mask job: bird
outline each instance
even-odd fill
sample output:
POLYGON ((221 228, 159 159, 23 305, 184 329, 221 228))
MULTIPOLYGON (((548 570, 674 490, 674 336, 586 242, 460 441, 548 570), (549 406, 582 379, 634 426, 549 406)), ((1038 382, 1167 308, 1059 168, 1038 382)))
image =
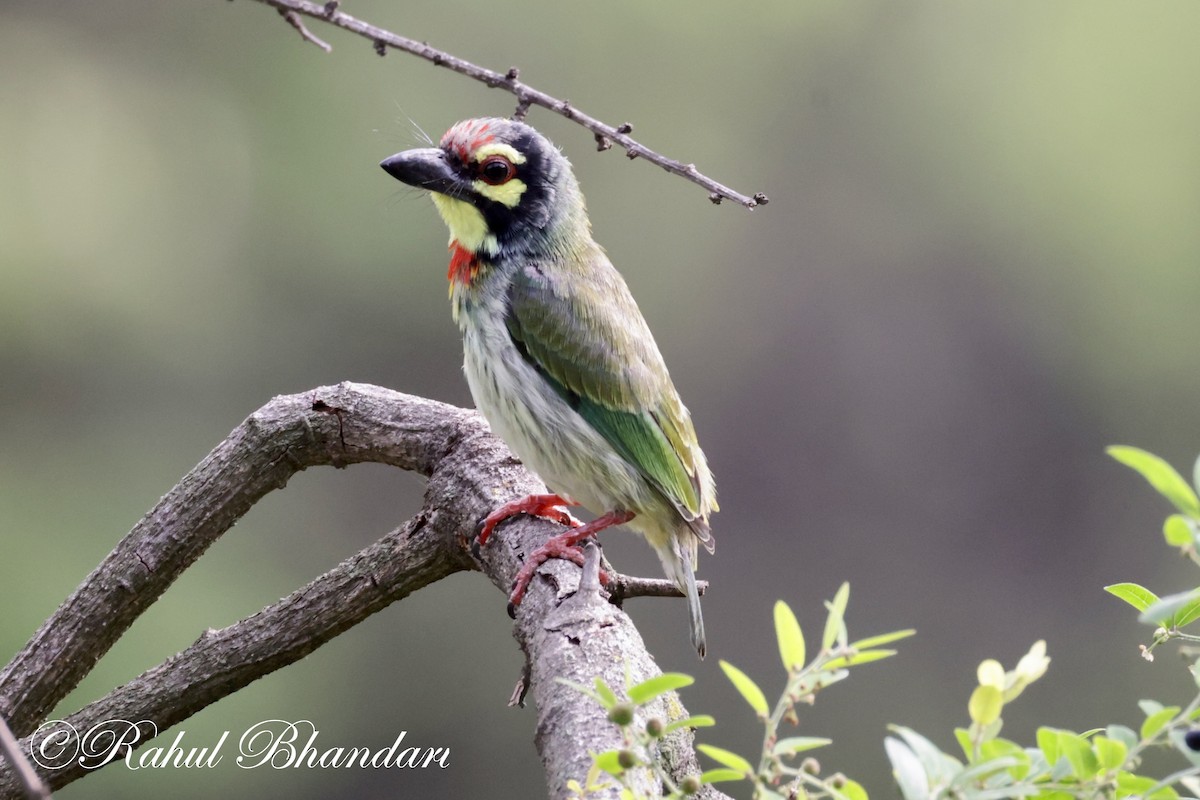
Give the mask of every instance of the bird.
POLYGON ((573 528, 528 556, 509 599, 512 615, 538 565, 555 556, 583 563, 579 542, 605 528, 622 524, 643 536, 654 549, 667 575, 687 599, 692 644, 703 659, 707 644, 695 575, 699 547, 715 550, 709 517, 718 510, 715 484, 690 416, 671 379, 657 344, 627 285, 593 235, 583 195, 567 157, 536 128, 512 118, 474 118, 454 123, 436 146, 406 150, 382 160, 381 167, 400 182, 427 191, 450 233, 448 278, 452 315, 464 338, 464 372, 475 404, 493 431, 551 491, 503 504, 484 519, 476 542, 482 547, 500 521, 521 513, 550 518, 573 528), (565 509, 579 505, 598 516, 583 525, 565 509))

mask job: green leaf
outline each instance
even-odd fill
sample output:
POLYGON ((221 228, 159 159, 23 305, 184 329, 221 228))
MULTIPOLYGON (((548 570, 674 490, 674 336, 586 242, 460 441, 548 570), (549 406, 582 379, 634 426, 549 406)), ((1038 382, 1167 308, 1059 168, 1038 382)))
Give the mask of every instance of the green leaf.
POLYGON ((930 781, 936 784, 946 783, 962 770, 962 763, 941 751, 938 747, 925 737, 913 730, 904 726, 890 725, 889 729, 901 736, 907 746, 918 759, 924 772, 930 781))
POLYGON ((1128 751, 1124 743, 1104 736, 1095 736, 1092 741, 1092 746, 1101 768, 1105 770, 1114 770, 1123 765, 1128 751))
POLYGON ((829 610, 822 638, 822 648, 826 650, 830 649, 834 643, 844 639, 846 634, 844 621, 844 617, 848 602, 849 592, 849 582, 844 582, 839 588, 832 602, 826 604, 829 610))
POLYGON ((630 701, 637 705, 643 705, 661 694, 691 685, 696 681, 692 676, 681 673, 665 673, 646 680, 630 688, 628 694, 630 701))
POLYGON ((604 708, 608 710, 615 706, 619 701, 613 690, 599 677, 595 677, 594 686, 596 694, 604 708))
POLYGON ((1138 736, 1136 732, 1124 725, 1111 724, 1104 730, 1107 737, 1124 745, 1127 750, 1135 747, 1138 742, 1138 736))
POLYGON ((793 754, 825 746, 832 743, 831 739, 819 737, 788 737, 778 740, 773 749, 773 753, 778 756, 793 754))
MULTIPOLYGON (((1132 795, 1143 796, 1149 790, 1158 784, 1158 779, 1145 776, 1141 776, 1126 772, 1120 772, 1117 776, 1117 797, 1126 797, 1132 795)), ((1179 795, 1169 786, 1153 792, 1150 796, 1153 800, 1172 800, 1179 795)))
POLYGON ((846 656, 842 656, 832 659, 824 665, 824 669, 835 670, 865 664, 891 657, 898 652, 894 650, 878 649, 859 652, 846 656))
POLYGON ((861 651, 873 648, 915 635, 916 629, 906 629, 870 637, 851 643, 849 646, 853 649, 861 651))
POLYGON ((671 722, 664 728, 664 735, 683 728, 691 728, 710 727, 715 725, 715 719, 709 715, 696 715, 671 722))
POLYGON ((1036 739, 1038 747, 1044 756, 1048 765, 1052 768, 1059 760, 1061 753, 1059 741, 1059 731, 1055 729, 1047 727, 1039 727, 1036 733, 1036 739))
POLYGON ((1170 628, 1181 627, 1196 619, 1200 614, 1200 589, 1165 596, 1159 599, 1144 610, 1139 619, 1140 621, 1170 628))
POLYGON ((973 744, 970 732, 967 729, 959 727, 954 729, 954 734, 965 757, 969 760, 973 760, 973 744))
POLYGON ((864 787, 857 782, 851 779, 846 779, 844 783, 835 791, 848 800, 869 800, 868 795, 864 787))
POLYGON ((1140 699, 1137 704, 1144 715, 1149 716, 1159 711, 1165 707, 1162 704, 1152 699, 1140 699))
POLYGON ((1152 604, 1158 600, 1157 596, 1151 591, 1135 583, 1126 582, 1105 586, 1104 590, 1126 602, 1138 610, 1143 612, 1152 604))
POLYGON ((1163 529, 1164 539, 1168 545, 1178 547, 1188 547, 1194 543, 1194 534, 1187 518, 1179 514, 1172 514, 1164 522, 1163 529))
POLYGON ((1062 752, 1071 764, 1073 774, 1083 781, 1096 775, 1100 770, 1100 763, 1089 745, 1088 741, 1080 736, 1062 730, 1059 734, 1059 745, 1062 752))
POLYGON ((783 665, 788 672, 798 671, 803 668, 806 659, 805 644, 799 623, 790 607, 784 601, 778 600, 774 607, 774 620, 779 649, 783 665))
POLYGON ((611 775, 618 776, 624 772, 624 768, 619 765, 619 751, 614 749, 597 754, 593 756, 593 760, 596 766, 611 775))
POLYGON ((740 755, 716 746, 705 744, 697 744, 697 749, 725 767, 739 772, 740 776, 754 776, 754 769, 750 763, 740 755))
POLYGON ((910 748, 898 739, 891 737, 885 737, 885 749, 892 766, 895 779, 905 800, 928 800, 930 793, 929 781, 920 761, 910 748))
MULTIPOLYGON (((1005 765, 1014 779, 1021 780, 1028 774, 1031 768, 1031 761, 1028 753, 1019 745, 1007 739, 995 738, 984 742, 980 745, 981 761, 985 763, 1009 760, 1013 763, 1005 765)), ((962 783, 957 778, 955 783, 962 783)))
POLYGON ((984 726, 990 724, 999 718, 1003 705, 1003 692, 994 685, 980 685, 975 688, 968 702, 968 712, 972 721, 984 726))
MULTIPOLYGON (((951 785, 958 786, 963 786, 977 781, 981 781, 1002 770, 1012 770, 1021 766, 1021 762, 1017 757, 1005 756, 986 760, 972 766, 955 775, 951 785)), ((975 797, 974 791, 966 796, 975 797)))
POLYGON ((747 779, 747 775, 736 770, 724 768, 709 770, 701 774, 700 779, 702 784, 706 784, 747 779))
POLYGON ((720 660, 719 665, 736 688, 742 695, 756 713, 765 718, 768 714, 768 706, 764 694, 754 681, 736 667, 724 660, 720 660))
POLYGON ((1180 709, 1178 706, 1167 706, 1151 714, 1144 720, 1140 729, 1140 735, 1142 740, 1147 740, 1152 738, 1159 732, 1179 713, 1180 709))
POLYGON ((1112 446, 1106 449, 1110 456, 1140 473, 1151 485, 1157 491, 1172 503, 1180 512, 1192 516, 1200 516, 1200 501, 1194 491, 1170 464, 1159 457, 1141 449, 1127 446, 1112 446))

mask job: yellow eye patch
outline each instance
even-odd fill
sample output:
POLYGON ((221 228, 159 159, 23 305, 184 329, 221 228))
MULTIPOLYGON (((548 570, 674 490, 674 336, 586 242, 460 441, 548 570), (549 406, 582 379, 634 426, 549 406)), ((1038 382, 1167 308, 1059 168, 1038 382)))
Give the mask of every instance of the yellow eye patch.
POLYGON ((489 199, 502 204, 509 208, 517 207, 521 197, 527 188, 526 184, 518 178, 511 178, 507 182, 497 185, 491 185, 481 180, 476 180, 471 184, 474 191, 489 199))
POLYGON ((471 159, 477 163, 481 163, 488 157, 494 155, 499 155, 505 157, 514 165, 519 165, 526 162, 526 157, 510 145, 499 142, 490 142, 479 147, 472 154, 471 159))

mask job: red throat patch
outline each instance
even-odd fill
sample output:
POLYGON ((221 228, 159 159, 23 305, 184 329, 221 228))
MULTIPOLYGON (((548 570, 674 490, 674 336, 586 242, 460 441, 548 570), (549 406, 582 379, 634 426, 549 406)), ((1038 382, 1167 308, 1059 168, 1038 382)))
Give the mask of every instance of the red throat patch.
POLYGON ((468 287, 473 281, 478 271, 479 265, 475 254, 463 247, 456 240, 451 242, 449 249, 451 253, 447 277, 451 284, 460 284, 468 287))

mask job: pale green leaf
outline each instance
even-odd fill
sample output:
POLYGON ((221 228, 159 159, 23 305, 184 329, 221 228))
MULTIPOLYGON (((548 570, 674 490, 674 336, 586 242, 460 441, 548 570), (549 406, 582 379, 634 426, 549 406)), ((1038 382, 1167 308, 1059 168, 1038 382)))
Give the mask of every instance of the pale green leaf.
POLYGON ((849 644, 852 649, 859 650, 866 650, 896 641, 901 639, 910 637, 916 634, 916 629, 907 629, 869 637, 849 644))
POLYGON ((908 747, 918 759, 926 776, 934 783, 946 783, 956 774, 962 770, 962 763, 943 752, 927 738, 913 730, 904 726, 890 725, 889 729, 901 736, 908 747))
POLYGON ((1057 763, 1060 757, 1061 753, 1059 742, 1059 731, 1055 729, 1047 727, 1039 727, 1036 732, 1036 739, 1038 747, 1045 758, 1048 765, 1052 767, 1057 763))
MULTIPOLYGON (((1020 767, 1022 762, 1015 756, 1003 756, 988 759, 980 762, 962 771, 955 775, 951 784, 955 786, 964 786, 977 781, 983 780, 992 775, 1003 770, 1010 770, 1015 767, 1020 767)), ((973 792, 969 796, 974 797, 973 792)))
POLYGON ((929 781, 920 761, 910 748, 898 739, 891 737, 885 737, 885 749, 892 766, 893 774, 905 800, 928 800, 930 793, 929 781))
POLYGON ((1123 446, 1112 446, 1106 449, 1109 455, 1140 473, 1151 485, 1157 491, 1172 503, 1180 512, 1192 516, 1200 515, 1200 501, 1194 491, 1170 464, 1153 454, 1135 447, 1123 446))
POLYGON ((788 737, 779 740, 774 746, 773 751, 775 755, 780 756, 802 752, 832 744, 832 739, 817 737, 788 737))
POLYGON ((966 728, 954 728, 954 734, 959 745, 963 752, 965 757, 970 761, 973 757, 973 744, 970 732, 966 728))
POLYGON ((829 650, 835 642, 844 641, 846 634, 844 619, 845 612, 848 604, 849 592, 849 582, 844 582, 839 588, 832 602, 827 603, 828 613, 822 639, 822 649, 829 650))
POLYGON ((790 672, 800 670, 804 666, 806 658, 805 644, 799 623, 790 607, 784 601, 778 600, 774 608, 774 619, 777 638, 782 662, 785 669, 790 672))
POLYGON ((1169 723, 1180 711, 1179 706, 1167 706, 1151 714, 1144 720, 1140 729, 1140 735, 1142 740, 1151 739, 1169 723))
POLYGON ((834 670, 878 661, 895 655, 898 651, 885 649, 875 649, 856 653, 846 656, 842 656, 832 659, 825 664, 825 669, 834 670))
POLYGON ((597 754, 593 756, 593 760, 596 766, 609 774, 616 776, 621 774, 625 771, 619 762, 619 752, 614 749, 597 754))
POLYGON ((1139 708, 1145 716, 1150 716, 1164 708, 1162 704, 1152 699, 1140 699, 1138 703, 1139 708))
POLYGON ((1064 731, 1059 734, 1059 749, 1071 764, 1073 774, 1082 780, 1092 778, 1100 769, 1100 764, 1088 741, 1080 736, 1064 731))
POLYGON ((1192 528, 1187 518, 1179 514, 1173 514, 1165 519, 1163 527, 1164 539, 1168 545, 1176 547, 1187 547, 1194 543, 1192 528))
POLYGON ((1126 602, 1138 610, 1144 612, 1150 605, 1158 600, 1157 596, 1151 591, 1135 583, 1126 582, 1105 586, 1104 590, 1126 602))
POLYGON ((735 753, 709 744, 697 744, 698 750, 729 769, 737 771, 743 775, 750 776, 754 775, 754 769, 748 760, 735 753))
POLYGON ((1138 741, 1138 737, 1137 733, 1127 726, 1116 724, 1111 724, 1104 730, 1107 737, 1124 745, 1127 749, 1131 749, 1137 745, 1138 741))
POLYGON ((1138 619, 1143 622, 1170 628, 1181 627, 1200 616, 1200 589, 1163 596, 1145 609, 1138 619))
POLYGON ((747 775, 736 770, 725 768, 717 768, 719 769, 708 770, 700 775, 701 784, 707 784, 747 779, 747 775))
POLYGON ((764 694, 754 681, 739 669, 726 661, 720 659, 719 664, 726 675, 756 713, 765 718, 768 713, 768 705, 764 694))
POLYGON ((986 726, 999 718, 1003 705, 1003 692, 998 688, 992 685, 980 685, 972 692, 968 704, 968 713, 973 722, 986 726))
POLYGON ((996 659, 988 659, 980 663, 977 669, 977 681, 979 685, 995 686, 1000 689, 1004 689, 1006 677, 1006 673, 1002 665, 996 659))
POLYGON ((618 703, 619 701, 612 689, 599 677, 595 677, 594 684, 595 691, 605 709, 610 709, 618 703))
POLYGON ((715 725, 715 719, 709 715, 698 715, 673 721, 666 726, 664 730, 664 735, 683 728, 691 728, 710 727, 715 725))
POLYGON ((847 778, 842 785, 835 791, 846 800, 869 800, 868 794, 863 786, 856 781, 847 778))
POLYGON ((1102 769, 1107 770, 1116 769, 1123 765, 1128 751, 1125 744, 1118 740, 1111 739, 1105 736, 1096 736, 1091 741, 1092 747, 1102 769))
POLYGON ((681 673, 665 673, 646 680, 630 688, 628 694, 630 701, 637 705, 643 705, 661 694, 691 685, 696 681, 692 676, 681 673))

